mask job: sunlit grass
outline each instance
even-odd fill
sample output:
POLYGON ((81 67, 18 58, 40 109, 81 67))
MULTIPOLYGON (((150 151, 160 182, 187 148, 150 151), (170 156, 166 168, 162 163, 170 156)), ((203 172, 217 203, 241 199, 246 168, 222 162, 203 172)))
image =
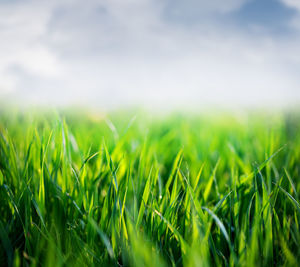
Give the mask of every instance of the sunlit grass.
POLYGON ((300 258, 300 236, 299 229, 300 209, 298 193, 300 189, 300 117, 296 114, 289 114, 205 115, 176 114, 160 117, 142 113, 126 112, 100 116, 71 111, 59 113, 18 112, 12 113, 3 111, 0 115, 0 265, 69 266, 169 266, 266 266, 277 265, 297 266, 300 258))

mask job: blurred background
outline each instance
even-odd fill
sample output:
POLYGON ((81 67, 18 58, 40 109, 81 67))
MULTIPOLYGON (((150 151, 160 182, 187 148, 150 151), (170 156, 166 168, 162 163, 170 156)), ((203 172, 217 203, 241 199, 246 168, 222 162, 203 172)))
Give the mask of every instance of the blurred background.
POLYGON ((43 1, 29 0, 0 0, 0 100, 23 105, 39 105, 60 106, 77 105, 108 109, 132 106, 139 106, 147 108, 198 108, 212 106, 235 108, 244 107, 284 107, 296 106, 300 101, 300 0, 171 0, 96 0, 82 1, 60 0, 43 1))

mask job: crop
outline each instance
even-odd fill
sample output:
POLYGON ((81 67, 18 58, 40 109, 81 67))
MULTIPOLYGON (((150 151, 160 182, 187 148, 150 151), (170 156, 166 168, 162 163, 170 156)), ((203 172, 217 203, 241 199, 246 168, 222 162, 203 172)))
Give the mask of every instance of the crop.
POLYGON ((140 112, 112 112, 107 115, 73 110, 54 112, 42 112, 1 110, 0 118, 0 264, 11 266, 162 266, 296 266, 300 261, 300 235, 299 230, 300 208, 299 200, 300 180, 300 118, 297 112, 287 113, 250 112, 243 114, 205 114, 176 113, 161 116, 140 112))

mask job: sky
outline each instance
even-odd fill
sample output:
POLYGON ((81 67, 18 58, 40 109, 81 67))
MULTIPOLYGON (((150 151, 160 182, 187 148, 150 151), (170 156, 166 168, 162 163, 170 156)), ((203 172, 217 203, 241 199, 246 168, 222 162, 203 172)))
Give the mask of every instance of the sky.
POLYGON ((265 106, 297 105, 300 101, 300 0, 92 0, 82 1, 60 0, 0 0, 0 99, 13 101, 30 105, 85 105, 103 108, 115 108, 127 106, 138 106, 154 108, 166 107, 239 106, 265 106))

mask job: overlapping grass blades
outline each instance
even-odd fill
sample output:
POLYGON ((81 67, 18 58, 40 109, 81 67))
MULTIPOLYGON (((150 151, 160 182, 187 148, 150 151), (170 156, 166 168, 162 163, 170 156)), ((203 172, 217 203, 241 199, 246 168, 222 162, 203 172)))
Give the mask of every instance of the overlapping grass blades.
POLYGON ((134 117, 130 112, 113 113, 106 117, 75 112, 49 113, 18 113, 10 114, 2 111, 0 119, 0 265, 63 266, 67 265, 84 266, 264 266, 280 265, 296 266, 300 258, 300 237, 299 228, 300 210, 298 193, 300 189, 300 120, 298 116, 281 114, 274 115, 252 114, 243 117, 230 115, 184 115, 176 114, 160 118, 141 113, 134 117))

